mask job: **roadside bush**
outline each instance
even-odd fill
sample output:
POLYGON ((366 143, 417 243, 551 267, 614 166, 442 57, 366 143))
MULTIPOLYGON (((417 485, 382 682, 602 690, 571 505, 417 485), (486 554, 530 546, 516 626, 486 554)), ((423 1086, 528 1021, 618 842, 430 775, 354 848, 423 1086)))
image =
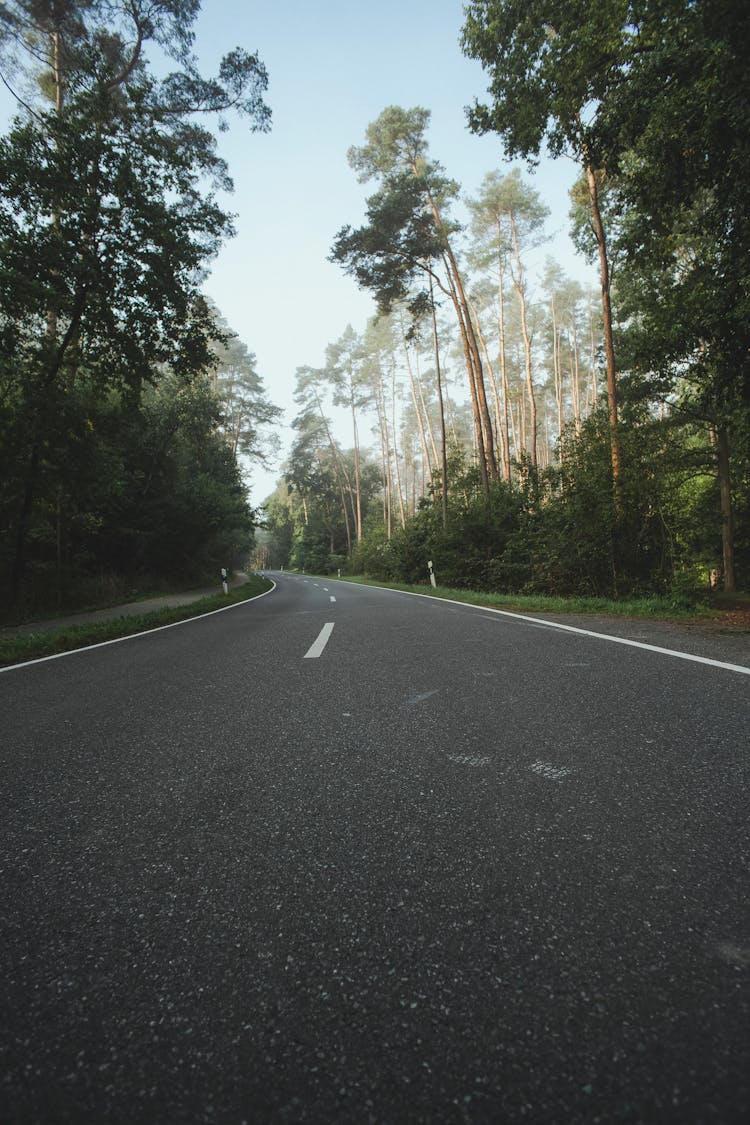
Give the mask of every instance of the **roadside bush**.
POLYGON ((353 574, 360 574, 383 581, 400 581, 399 563, 391 542, 388 538, 386 528, 381 522, 367 528, 360 543, 355 546, 349 568, 353 574))

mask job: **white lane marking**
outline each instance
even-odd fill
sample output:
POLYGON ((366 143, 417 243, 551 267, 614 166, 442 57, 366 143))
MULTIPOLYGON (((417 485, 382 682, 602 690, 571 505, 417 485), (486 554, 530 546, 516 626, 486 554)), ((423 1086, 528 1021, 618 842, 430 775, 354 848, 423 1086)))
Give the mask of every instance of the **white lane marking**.
POLYGON ((425 598, 435 602, 442 601, 468 609, 481 609, 483 613, 490 613, 497 616, 509 617, 526 623, 568 632, 618 644, 634 647, 648 651, 739 673, 750 676, 750 667, 733 664, 637 641, 555 622, 550 622, 530 617, 523 614, 486 607, 478 607, 471 604, 448 599, 441 599, 429 594, 423 594, 412 591, 390 591, 409 596, 425 598))
POLYGON ((336 597, 332 595, 330 597, 330 602, 332 603, 336 603, 336 597))
POLYGON ((326 623, 323 627, 318 637, 309 650, 305 653, 304 658, 310 658, 312 659, 320 657, 326 646, 334 627, 334 623, 326 623))
POLYGON ((559 767, 547 762, 537 760, 531 764, 529 768, 537 774, 549 780, 557 781, 561 781, 570 774, 570 770, 564 767, 559 767))
POLYGON ((412 705, 426 700, 439 693, 439 689, 432 689, 414 696, 406 700, 405 705, 412 705))
POLYGON ((89 645, 12 665, 0 667, 0 674, 33 665, 67 657, 75 656, 79 653, 124 642, 179 626, 188 625, 203 618, 234 609, 272 593, 277 587, 276 581, 269 579, 273 584, 271 589, 240 602, 175 622, 89 645))
POLYGON ((457 764, 466 765, 473 767, 480 767, 490 763, 490 757, 463 755, 448 755, 448 760, 457 764))
POLYGON ((743 967, 750 966, 750 947, 746 946, 742 946, 728 942, 722 942, 716 946, 719 955, 727 962, 737 967, 743 967))

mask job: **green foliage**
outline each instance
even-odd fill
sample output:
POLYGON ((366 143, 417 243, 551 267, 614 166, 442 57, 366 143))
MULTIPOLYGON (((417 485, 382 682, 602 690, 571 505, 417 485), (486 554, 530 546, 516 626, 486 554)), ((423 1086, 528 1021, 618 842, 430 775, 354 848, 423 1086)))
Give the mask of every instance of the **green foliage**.
POLYGON ((315 574, 322 574, 327 572, 329 568, 329 540, 326 528, 318 521, 301 525, 295 532, 290 557, 290 564, 293 569, 315 574))
POLYGON ((256 357, 231 329, 218 310, 209 301, 209 308, 220 337, 212 342, 212 368, 215 374, 216 390, 221 401, 220 429, 235 456, 242 455, 251 460, 266 464, 268 455, 278 451, 278 436, 268 429, 281 418, 283 411, 268 400, 262 378, 257 369, 256 357))
POLYGON ((400 565, 391 540, 388 536, 386 527, 381 521, 377 521, 365 530, 362 540, 354 549, 349 569, 354 573, 389 581, 396 581, 400 574, 400 565))
POLYGON ((430 559, 439 583, 454 588, 528 595, 619 598, 647 595, 671 596, 673 604, 692 603, 709 589, 710 573, 717 567, 721 552, 715 513, 718 501, 715 477, 709 472, 710 450, 697 432, 686 447, 681 426, 671 429, 641 413, 623 427, 623 447, 633 468, 624 475, 625 518, 619 522, 615 516, 609 473, 609 427, 606 412, 601 411, 588 418, 578 435, 571 426, 562 441, 560 466, 541 473, 527 458, 515 465, 514 485, 494 484, 488 504, 481 491, 476 470, 454 463, 448 523, 443 529, 436 506, 428 502, 388 539, 382 524, 372 524, 352 559, 352 571, 385 581, 424 584, 430 559))
MULTIPOLYGON (((747 265, 750 242, 750 210, 745 180, 750 152, 750 26, 744 6, 735 0, 712 3, 672 0, 639 6, 620 0, 591 4, 579 0, 470 0, 461 40, 465 53, 482 63, 488 78, 487 98, 468 112, 473 131, 499 133, 508 154, 537 159, 545 143, 553 154, 571 154, 591 176, 573 192, 576 241, 590 256, 605 244, 590 226, 593 179, 613 261, 623 408, 616 527, 607 510, 609 492, 591 457, 605 449, 604 434, 594 442, 591 430, 563 443, 559 493, 552 496, 534 532, 551 538, 543 580, 570 583, 562 550, 551 549, 554 541, 578 550, 581 580, 598 588, 625 589, 702 582, 718 570, 727 588, 748 578, 748 420, 750 416, 750 292, 747 265), (664 414, 658 424, 650 413, 657 403, 664 414)), ((538 549, 525 557, 535 571, 538 549)))
POLYGON ((106 5, 73 1, 61 4, 11 3, 0 6, 0 22, 17 67, 39 82, 40 100, 0 140, 0 318, 0 524, 0 584, 12 602, 61 601, 97 569, 157 567, 166 575, 199 571, 217 551, 226 563, 233 548, 245 550, 253 523, 234 462, 219 438, 217 403, 204 379, 220 334, 197 286, 202 267, 233 228, 205 184, 231 186, 211 133, 197 123, 196 112, 238 111, 254 129, 268 128, 268 111, 262 100, 267 75, 257 57, 237 50, 224 57, 215 80, 200 77, 190 50, 198 0, 166 0, 155 7, 144 0, 118 0, 106 5), (179 67, 159 81, 149 72, 144 51, 150 41, 179 67))
POLYGON ((258 537, 268 547, 268 566, 273 569, 283 569, 290 565, 294 531, 294 523, 289 503, 287 486, 282 483, 277 486, 275 493, 267 499, 261 509, 263 517, 262 530, 258 537))
POLYGON ((415 281, 428 273, 430 260, 440 257, 442 242, 435 230, 433 218, 425 206, 428 189, 423 177, 414 175, 409 169, 391 173, 383 187, 367 201, 367 225, 355 230, 347 225, 337 234, 330 260, 343 266, 346 272, 354 277, 360 287, 374 292, 380 313, 388 313, 396 303, 406 301, 416 310, 423 306, 429 291, 424 287, 413 294, 412 288, 415 281))
POLYGON ((466 17, 461 40, 465 54, 480 61, 489 78, 487 103, 476 103, 469 111, 470 127, 478 133, 498 132, 509 156, 537 157, 546 141, 553 155, 565 153, 582 154, 582 145, 591 145, 591 134, 584 136, 583 118, 602 111, 608 97, 619 90, 634 44, 632 4, 625 0, 601 0, 595 5, 583 0, 470 0, 465 9, 466 17))
POLYGON ((426 132, 431 112, 418 106, 408 110, 390 105, 367 128, 365 146, 349 149, 349 162, 363 182, 375 178, 379 189, 367 200, 367 224, 357 229, 345 226, 337 234, 330 257, 355 279, 360 287, 373 292, 380 313, 387 314, 397 303, 405 303, 415 316, 422 315, 429 306, 429 276, 437 280, 433 264, 447 251, 449 235, 458 228, 444 217, 446 206, 457 194, 459 185, 446 177, 440 164, 427 158, 426 132))
MULTIPOLYGON (((38 503, 34 507, 29 526, 30 550, 26 580, 26 609, 30 611, 72 604, 90 594, 93 576, 108 584, 116 575, 151 576, 160 581, 198 580, 235 561, 244 562, 252 545, 253 518, 232 452, 217 430, 220 405, 205 377, 186 384, 173 375, 165 376, 136 402, 116 390, 102 396, 95 385, 81 380, 64 402, 66 409, 59 418, 54 447, 49 435, 49 460, 43 466, 38 503)), ((2 541, 5 551, 12 549, 12 542, 2 541)))

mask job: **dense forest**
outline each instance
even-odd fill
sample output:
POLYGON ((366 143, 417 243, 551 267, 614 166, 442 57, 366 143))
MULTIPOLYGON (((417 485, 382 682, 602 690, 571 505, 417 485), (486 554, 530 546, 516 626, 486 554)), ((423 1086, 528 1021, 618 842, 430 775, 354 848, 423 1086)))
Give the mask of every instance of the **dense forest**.
POLYGON ((121 595, 132 589, 200 579, 248 558, 257 516, 251 507, 237 456, 264 456, 267 428, 280 412, 269 402, 253 356, 200 292, 206 264, 232 230, 231 218, 216 203, 216 190, 231 184, 207 122, 220 115, 237 114, 255 131, 269 128, 265 70, 258 57, 236 49, 223 59, 217 78, 202 78, 190 49, 198 2, 135 0, 17 0, 0 5, 0 39, 4 81, 16 98, 17 113, 0 145, 0 584, 6 617, 121 595))
POLYGON ((316 572, 343 569, 394 581, 426 582, 430 561, 441 584, 513 592, 609 595, 664 593, 685 599, 715 587, 728 591, 747 587, 750 559, 750 257, 750 201, 743 176, 750 153, 750 18, 738 0, 665 0, 644 6, 613 0, 594 5, 573 0, 476 0, 466 6, 460 45, 483 68, 488 93, 466 113, 471 131, 498 134, 511 165, 488 171, 479 193, 468 199, 428 147, 429 109, 388 106, 348 154, 352 172, 373 186, 362 226, 344 226, 335 237, 330 257, 376 299, 378 314, 359 332, 350 326, 329 346, 323 367, 297 370, 295 438, 283 479, 267 505, 268 521, 259 558, 316 572), (543 152, 575 161, 580 175, 569 203, 574 240, 595 268, 598 285, 589 292, 549 259, 542 277, 530 275, 528 257, 543 244, 546 210, 527 171, 543 152), (351 438, 342 444, 334 435, 346 417, 351 438))
POLYGON ((192 50, 197 0, 8 0, 0 5, 0 54, 17 109, 0 147, 0 590, 7 620, 171 582, 196 581, 254 555, 255 563, 424 583, 429 560, 441 584, 512 592, 693 597, 703 591, 747 589, 750 566, 750 207, 745 175, 750 157, 750 20, 740 0, 659 0, 640 6, 621 0, 470 0, 455 48, 476 62, 478 100, 466 112, 469 131, 498 137, 507 158, 469 195, 428 146, 429 108, 388 105, 348 152, 351 170, 370 190, 363 219, 331 233, 330 259, 375 300, 376 316, 329 342, 323 365, 297 369, 292 443, 280 482, 261 513, 251 507, 241 464, 267 455, 281 411, 270 401, 254 355, 201 292, 207 266, 234 227, 216 199, 232 185, 211 124, 234 114, 254 133, 270 128, 266 71, 259 57, 237 47, 223 58, 216 77, 202 77, 192 50), (542 272, 530 265, 545 253, 547 208, 534 186, 533 166, 543 154, 574 162, 579 176, 570 198, 570 227, 597 283, 588 289, 548 256, 542 272))

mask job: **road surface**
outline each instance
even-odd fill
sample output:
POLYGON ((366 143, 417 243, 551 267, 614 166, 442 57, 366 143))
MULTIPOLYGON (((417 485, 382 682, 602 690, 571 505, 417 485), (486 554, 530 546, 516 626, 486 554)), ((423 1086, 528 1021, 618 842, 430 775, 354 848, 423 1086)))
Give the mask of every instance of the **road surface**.
POLYGON ((365 587, 283 574, 271 594, 200 620, 0 673, 2 825, 0 1120, 12 1123, 396 1123, 612 1122, 738 1125, 750 1120, 750 913, 748 908, 750 675, 737 664, 701 661, 503 614, 365 587))

